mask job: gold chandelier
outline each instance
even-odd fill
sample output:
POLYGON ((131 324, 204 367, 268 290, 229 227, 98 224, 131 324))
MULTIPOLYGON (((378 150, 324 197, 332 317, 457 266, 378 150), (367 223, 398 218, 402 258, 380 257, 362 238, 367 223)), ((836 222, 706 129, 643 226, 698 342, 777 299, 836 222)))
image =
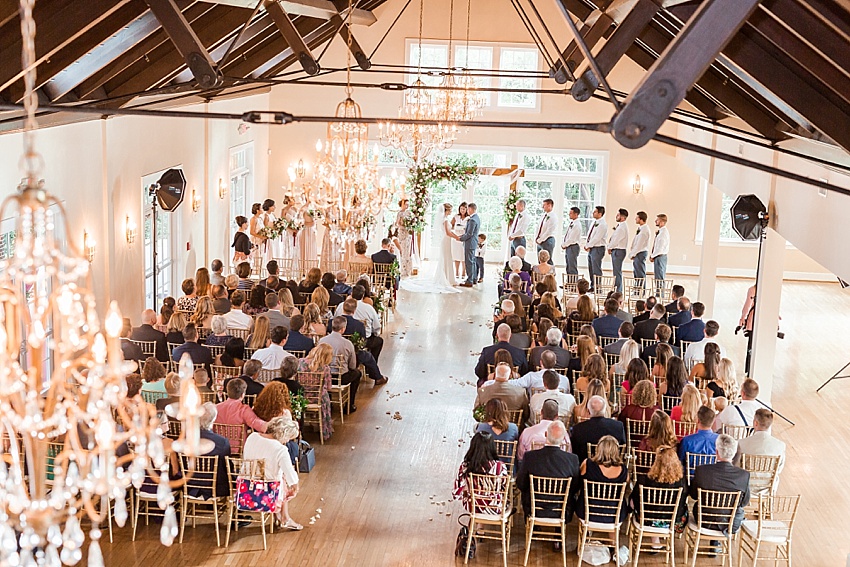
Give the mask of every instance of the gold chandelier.
MULTIPOLYGON (((85 536, 81 524, 90 522, 88 564, 93 567, 104 564, 99 543, 102 525, 111 514, 120 527, 128 517, 125 498, 131 486, 139 487, 147 475, 159 483, 158 503, 165 512, 161 532, 162 543, 170 545, 178 531, 171 490, 179 483, 170 482, 160 428, 154 409, 140 400, 128 398, 125 376, 135 369, 135 362, 124 362, 119 341, 124 320, 113 301, 101 329, 91 288, 90 265, 70 241, 67 229, 57 234, 55 225, 66 216, 60 202, 46 191, 39 177, 40 158, 34 147, 37 101, 35 91, 34 0, 21 0, 26 120, 24 139, 26 177, 17 192, 0 205, 0 218, 16 214, 16 237, 14 253, 0 261, 0 424, 2 447, 0 466, 0 565, 73 565, 81 560, 85 536)), ((182 421, 182 434, 172 447, 191 458, 209 450, 208 441, 201 440, 198 421, 202 409, 189 358, 180 363, 181 403, 167 410, 182 421)))

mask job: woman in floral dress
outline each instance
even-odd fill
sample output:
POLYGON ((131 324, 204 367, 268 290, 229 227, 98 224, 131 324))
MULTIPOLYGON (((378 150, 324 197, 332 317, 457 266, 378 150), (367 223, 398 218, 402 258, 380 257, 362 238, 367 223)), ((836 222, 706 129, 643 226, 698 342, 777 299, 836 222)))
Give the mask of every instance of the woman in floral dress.
POLYGON ((306 261, 313 261, 317 259, 316 223, 314 218, 310 212, 306 210, 301 213, 301 221, 302 227, 297 236, 299 259, 306 261))
POLYGON ((332 382, 330 364, 333 358, 333 348, 328 344, 322 344, 318 345, 312 349, 307 357, 299 361, 297 379, 301 382, 301 374, 322 372, 321 414, 323 437, 325 440, 329 439, 333 432, 333 425, 331 403, 329 392, 332 386, 332 382))
POLYGON ((397 237, 399 248, 399 260, 401 277, 406 278, 410 276, 412 272, 413 234, 406 226, 406 222, 410 219, 411 215, 408 199, 404 198, 399 203, 401 209, 398 213, 395 225, 397 229, 397 237))
MULTIPOLYGON (((275 209, 275 201, 271 199, 267 199, 262 203, 263 217, 263 224, 265 228, 274 228, 277 218, 274 213, 275 209)), ((265 239, 264 264, 276 258, 280 257, 280 238, 274 239, 265 239)))

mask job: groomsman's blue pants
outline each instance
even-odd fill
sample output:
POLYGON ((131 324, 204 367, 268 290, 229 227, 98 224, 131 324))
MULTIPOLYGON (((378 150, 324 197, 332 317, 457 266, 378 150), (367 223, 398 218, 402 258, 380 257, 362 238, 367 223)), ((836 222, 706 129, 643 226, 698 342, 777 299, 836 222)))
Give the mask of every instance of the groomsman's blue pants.
POLYGON ((611 254, 612 260, 613 273, 615 278, 615 286, 617 291, 622 292, 623 290, 623 281, 622 268, 626 253, 626 249, 614 249, 611 254))
POLYGON ((548 263, 553 266, 553 255, 555 244, 555 237, 549 237, 537 246, 537 251, 545 250, 549 253, 550 257, 548 263))
POLYGON ((526 237, 518 237, 511 241, 510 242, 510 255, 512 256, 516 255, 516 248, 520 246, 526 247, 526 237))

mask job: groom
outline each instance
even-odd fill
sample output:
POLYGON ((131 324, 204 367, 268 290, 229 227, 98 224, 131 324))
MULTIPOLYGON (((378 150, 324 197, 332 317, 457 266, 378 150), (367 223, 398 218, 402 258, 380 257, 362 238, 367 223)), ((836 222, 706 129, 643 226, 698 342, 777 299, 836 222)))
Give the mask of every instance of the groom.
POLYGON ((459 286, 471 288, 477 282, 481 275, 477 273, 477 265, 475 255, 480 224, 480 220, 477 214, 477 207, 475 203, 469 203, 467 209, 470 215, 467 221, 465 233, 456 238, 462 242, 464 246, 465 265, 468 279, 459 286))

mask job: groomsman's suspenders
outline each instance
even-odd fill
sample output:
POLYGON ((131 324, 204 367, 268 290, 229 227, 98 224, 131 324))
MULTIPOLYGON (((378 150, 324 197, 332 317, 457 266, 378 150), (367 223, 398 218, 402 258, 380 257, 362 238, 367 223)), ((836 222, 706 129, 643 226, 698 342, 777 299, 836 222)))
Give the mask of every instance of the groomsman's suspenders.
POLYGON ((745 426, 745 427, 749 427, 749 424, 739 406, 740 405, 734 405, 735 408, 739 414, 745 426))

